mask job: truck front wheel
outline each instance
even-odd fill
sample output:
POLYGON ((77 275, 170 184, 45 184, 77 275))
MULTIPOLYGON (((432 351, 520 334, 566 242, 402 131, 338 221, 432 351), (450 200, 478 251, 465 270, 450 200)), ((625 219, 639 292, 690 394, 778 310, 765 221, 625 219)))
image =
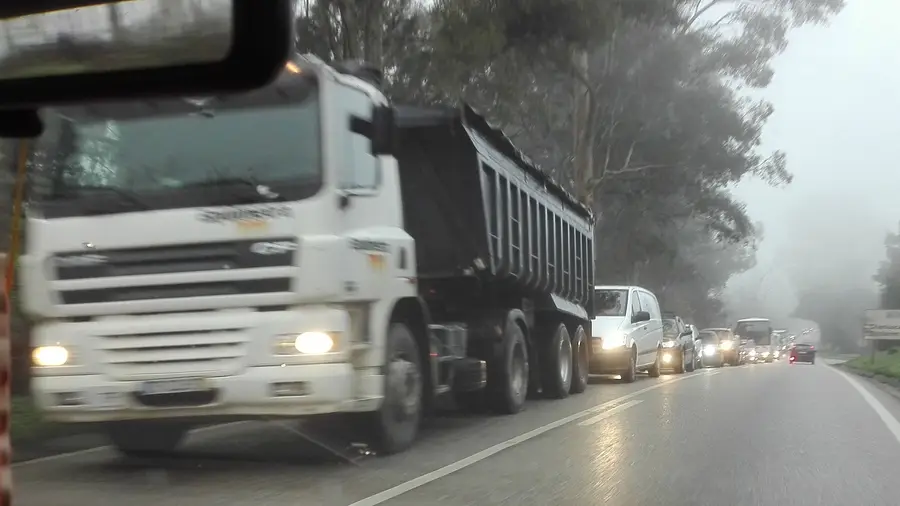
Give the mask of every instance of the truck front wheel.
POLYGON ((389 330, 387 344, 387 358, 385 378, 384 397, 380 410, 374 413, 374 443, 378 451, 384 454, 391 454, 401 452, 411 446, 418 434, 423 413, 423 373, 422 361, 418 347, 409 328, 404 323, 393 323, 389 330))
POLYGON ((123 421, 106 424, 105 431, 113 446, 124 456, 139 458, 169 453, 175 450, 183 440, 191 426, 182 423, 166 422, 123 421))

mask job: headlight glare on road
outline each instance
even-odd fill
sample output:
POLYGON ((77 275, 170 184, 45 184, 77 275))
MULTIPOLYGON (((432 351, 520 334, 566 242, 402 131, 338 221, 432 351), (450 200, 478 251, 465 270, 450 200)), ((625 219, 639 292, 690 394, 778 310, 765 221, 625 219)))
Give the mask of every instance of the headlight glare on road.
POLYGON ((612 333, 606 336, 602 337, 602 347, 606 350, 618 348, 625 346, 625 334, 618 332, 612 333))
POLYGON ((54 345, 52 346, 41 346, 34 349, 32 353, 32 360, 34 365, 38 367, 57 367, 66 365, 70 365, 71 356, 69 350, 62 346, 54 345))
POLYGON ((703 354, 707 356, 712 356, 716 354, 717 350, 715 345, 706 345, 703 349, 703 354))

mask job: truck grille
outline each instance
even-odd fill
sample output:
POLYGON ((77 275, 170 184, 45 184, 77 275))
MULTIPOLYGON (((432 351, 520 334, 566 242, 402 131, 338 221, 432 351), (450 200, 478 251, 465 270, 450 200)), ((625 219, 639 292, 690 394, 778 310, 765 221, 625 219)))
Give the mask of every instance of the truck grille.
MULTIPOLYGON (((95 249, 57 254, 54 258, 56 280, 68 280, 229 270, 231 272, 239 270, 272 267, 294 266, 297 244, 296 238, 269 238, 264 239, 196 244, 159 246, 143 248, 99 250, 95 249)), ((59 293, 63 304, 85 304, 223 295, 286 292, 291 291, 291 279, 286 277, 244 280, 226 280, 213 282, 138 286, 126 284, 108 288, 65 290, 59 293)))
POLYGON ((203 377, 232 375, 240 372, 247 352, 247 334, 240 328, 229 328, 202 331, 139 333, 100 336, 99 351, 104 355, 101 359, 108 375, 119 380, 147 379, 157 377, 171 378, 181 376, 203 377))

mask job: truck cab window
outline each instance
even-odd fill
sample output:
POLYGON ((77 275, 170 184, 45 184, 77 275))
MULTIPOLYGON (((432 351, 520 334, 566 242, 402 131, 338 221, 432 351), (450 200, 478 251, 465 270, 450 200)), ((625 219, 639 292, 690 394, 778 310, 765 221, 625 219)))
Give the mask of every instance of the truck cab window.
POLYGON ((379 184, 379 161, 371 152, 371 140, 365 136, 350 130, 351 119, 355 116, 367 121, 372 121, 372 100, 364 92, 345 86, 337 86, 335 91, 339 96, 336 102, 343 112, 339 125, 343 130, 343 134, 337 137, 346 139, 342 146, 337 146, 338 160, 339 188, 350 190, 356 190, 375 189, 379 184))

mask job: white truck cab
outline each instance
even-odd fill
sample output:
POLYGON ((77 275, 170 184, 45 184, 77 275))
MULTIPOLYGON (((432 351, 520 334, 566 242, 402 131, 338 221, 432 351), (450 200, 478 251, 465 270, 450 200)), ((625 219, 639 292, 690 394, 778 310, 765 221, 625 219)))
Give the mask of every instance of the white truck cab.
POLYGON ((403 229, 396 159, 381 153, 391 141, 383 111, 388 101, 378 89, 362 79, 339 72, 309 57, 291 61, 276 85, 239 96, 80 105, 45 112, 53 136, 44 140, 41 154, 56 165, 27 221, 27 248, 21 262, 24 308, 39 319, 32 336, 35 361, 33 388, 38 403, 50 419, 63 422, 101 422, 167 418, 300 415, 376 410, 383 400, 385 337, 391 312, 400 299, 415 297, 413 240, 403 229), (406 254, 402 266, 392 256, 406 254))

